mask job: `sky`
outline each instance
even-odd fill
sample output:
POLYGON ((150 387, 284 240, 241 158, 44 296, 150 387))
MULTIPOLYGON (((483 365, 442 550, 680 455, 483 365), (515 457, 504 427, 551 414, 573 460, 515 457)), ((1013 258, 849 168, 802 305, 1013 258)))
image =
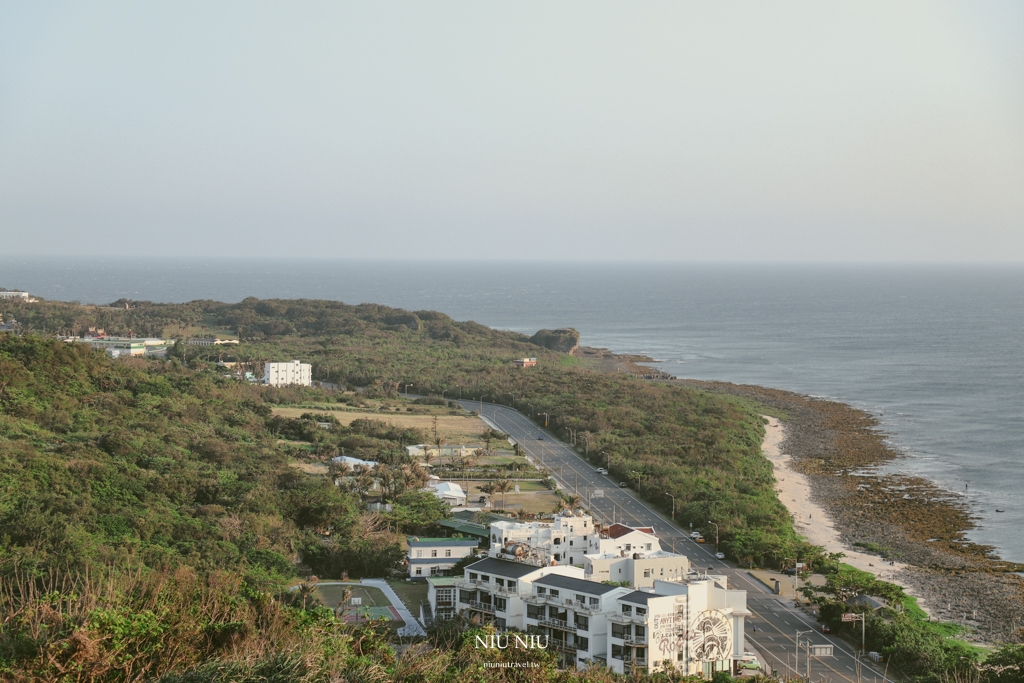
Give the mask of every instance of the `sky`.
POLYGON ((155 256, 790 262, 1024 262, 1024 2, 1002 2, 512 2, 23 2, 0 0, 0 256, 155 256))

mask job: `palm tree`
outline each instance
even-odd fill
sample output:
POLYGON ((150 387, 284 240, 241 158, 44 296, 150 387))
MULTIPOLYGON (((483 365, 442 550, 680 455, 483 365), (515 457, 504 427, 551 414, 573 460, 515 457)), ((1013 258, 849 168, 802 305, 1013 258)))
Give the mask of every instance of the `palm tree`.
POLYGON ((553 511, 557 514, 563 513, 571 508, 565 498, 559 497, 556 503, 553 511))
POLYGON ((571 494, 565 499, 567 504, 570 508, 574 509, 578 508, 582 506, 583 500, 581 496, 577 494, 571 494))
POLYGON ((502 493, 502 508, 505 508, 505 493, 513 489, 513 484, 509 479, 505 478, 494 482, 494 491, 502 493))

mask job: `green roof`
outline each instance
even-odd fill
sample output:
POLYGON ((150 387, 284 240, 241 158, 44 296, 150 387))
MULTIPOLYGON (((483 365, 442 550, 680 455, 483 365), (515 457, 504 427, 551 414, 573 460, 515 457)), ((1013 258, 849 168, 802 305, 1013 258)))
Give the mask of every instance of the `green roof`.
POLYGON ((485 525, 456 519, 438 521, 439 525, 453 530, 460 533, 485 538, 489 536, 489 527, 485 525))
POLYGON ((476 546, 479 541, 475 539, 457 538, 427 537, 413 537, 411 536, 406 539, 409 546, 423 547, 424 546, 476 546))
POLYGON ((435 586, 453 586, 457 578, 461 578, 462 577, 446 576, 433 576, 427 578, 427 582, 435 586))

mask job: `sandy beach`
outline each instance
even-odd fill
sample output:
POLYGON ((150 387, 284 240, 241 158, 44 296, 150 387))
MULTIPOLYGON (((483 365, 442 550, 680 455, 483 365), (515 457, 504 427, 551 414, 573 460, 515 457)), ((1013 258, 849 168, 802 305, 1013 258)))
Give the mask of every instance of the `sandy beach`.
POLYGON ((823 547, 829 552, 841 552, 845 554, 844 562, 862 570, 873 573, 881 579, 902 585, 907 592, 917 597, 920 605, 923 600, 912 589, 898 580, 897 574, 908 566, 899 562, 890 564, 878 556, 860 552, 841 543, 838 532, 830 516, 812 500, 811 489, 807 477, 790 467, 791 456, 782 451, 785 438, 785 426, 775 417, 763 416, 767 421, 765 438, 762 445, 763 454, 772 462, 776 479, 776 492, 793 517, 797 532, 811 544, 823 547))

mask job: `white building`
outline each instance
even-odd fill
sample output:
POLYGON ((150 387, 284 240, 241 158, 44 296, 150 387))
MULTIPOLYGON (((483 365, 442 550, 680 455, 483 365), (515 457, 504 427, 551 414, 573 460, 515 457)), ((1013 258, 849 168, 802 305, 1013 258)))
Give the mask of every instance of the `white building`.
POLYGON ((428 606, 421 605, 421 621, 428 626, 433 620, 448 620, 454 618, 457 612, 456 607, 456 590, 455 583, 459 578, 448 576, 433 576, 426 579, 428 586, 428 606))
POLYGON ((17 291, 0 291, 0 299, 13 300, 11 299, 20 300, 27 302, 31 302, 36 300, 31 298, 29 292, 17 291))
POLYGON ((292 385, 311 386, 311 364, 303 363, 298 360, 294 360, 290 362, 269 362, 265 364, 265 371, 262 383, 272 386, 287 386, 292 385))
POLYGON ((188 340, 187 344, 191 345, 200 346, 232 345, 237 345, 240 343, 238 339, 226 339, 215 337, 202 337, 188 340))
POLYGON ((584 571, 587 579, 594 581, 628 582, 634 588, 651 588, 657 579, 673 581, 685 579, 690 572, 690 563, 687 556, 660 550, 650 551, 638 550, 633 552, 621 551, 617 553, 589 554, 584 556, 584 571))
POLYGON ((652 589, 638 590, 585 580, 579 567, 539 566, 490 558, 466 566, 462 578, 454 580, 456 610, 500 629, 538 630, 547 637, 547 646, 558 653, 563 666, 585 667, 591 661, 623 674, 636 669, 652 672, 674 669, 689 675, 702 675, 709 679, 715 671, 732 671, 736 660, 743 656, 746 592, 728 589, 726 577, 693 574, 676 581, 655 580, 652 589))
POLYGON ((459 560, 470 555, 480 542, 475 539, 453 538, 436 538, 408 537, 407 542, 409 547, 407 559, 410 579, 422 579, 432 576, 445 576, 459 560))
POLYGON ((591 516, 577 510, 556 515, 552 522, 535 522, 499 521, 491 523, 491 556, 512 560, 525 560, 546 564, 552 561, 562 564, 584 566, 587 554, 626 556, 636 552, 655 552, 661 550, 660 541, 649 527, 635 528, 617 524, 604 528, 594 522, 591 516))
POLYGON ((441 481, 429 484, 424 490, 430 491, 437 497, 443 500, 453 507, 462 507, 466 505, 466 495, 461 486, 453 482, 441 481))

